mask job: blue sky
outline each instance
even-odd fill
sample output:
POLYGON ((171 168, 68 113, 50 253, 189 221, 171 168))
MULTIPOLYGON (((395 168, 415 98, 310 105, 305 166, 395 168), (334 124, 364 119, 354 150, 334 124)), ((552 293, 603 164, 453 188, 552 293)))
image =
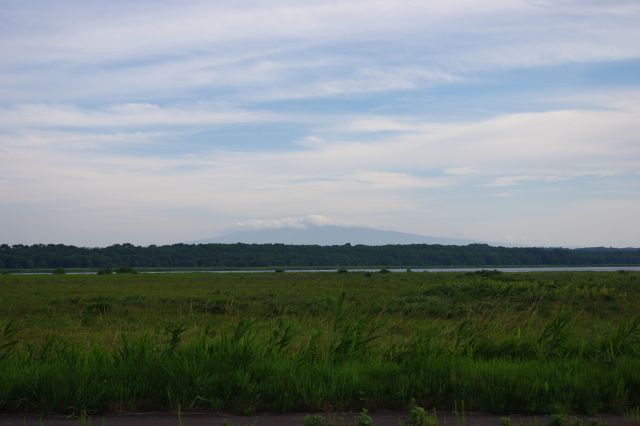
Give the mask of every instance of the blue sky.
POLYGON ((359 225, 422 234, 527 245, 604 246, 640 246, 640 5, 637 1, 548 0, 446 1, 407 0, 327 1, 14 1, 0 0, 0 241, 8 243, 68 243, 99 246, 119 242, 157 244, 202 239, 230 229, 331 223, 359 225))

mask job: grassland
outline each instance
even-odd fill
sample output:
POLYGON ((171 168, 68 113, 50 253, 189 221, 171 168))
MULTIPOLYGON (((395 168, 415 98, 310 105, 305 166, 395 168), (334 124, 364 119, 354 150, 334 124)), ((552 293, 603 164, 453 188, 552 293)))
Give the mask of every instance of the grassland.
POLYGON ((249 414, 256 411, 326 411, 352 409, 405 408, 412 398, 425 407, 490 411, 494 413, 565 413, 626 412, 640 406, 640 272, 483 273, 320 273, 206 274, 0 276, 0 412, 35 412, 86 413, 145 410, 217 410, 249 414))

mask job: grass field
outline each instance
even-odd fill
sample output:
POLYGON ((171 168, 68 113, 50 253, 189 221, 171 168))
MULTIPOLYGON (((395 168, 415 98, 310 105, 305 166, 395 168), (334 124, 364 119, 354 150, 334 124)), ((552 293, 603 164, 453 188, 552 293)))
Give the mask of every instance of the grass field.
POLYGON ((479 273, 314 273, 105 275, 0 276, 0 412, 37 412, 85 413, 144 410, 221 410, 247 414, 257 411, 327 411, 353 409, 406 408, 412 398, 427 408, 486 411, 496 413, 563 413, 630 412, 640 407, 640 272, 546 272, 508 274, 484 271, 479 273))

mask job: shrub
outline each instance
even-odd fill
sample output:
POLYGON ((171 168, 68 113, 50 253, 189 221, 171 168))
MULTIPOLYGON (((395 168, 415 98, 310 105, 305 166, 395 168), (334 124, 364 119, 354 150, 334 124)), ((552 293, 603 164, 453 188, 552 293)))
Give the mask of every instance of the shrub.
POLYGON ((484 269, 476 271, 470 272, 469 272, 465 275, 474 276, 479 276, 485 278, 489 278, 503 276, 504 274, 503 272, 495 269, 491 270, 484 269))
POLYGON ((368 411, 364 408, 361 413, 356 417, 356 426, 373 426, 374 422, 372 417, 368 415, 368 411))
POLYGON ((384 268, 382 270, 381 268, 379 272, 382 273, 388 273, 392 272, 388 269, 384 268))
POLYGON ((66 272, 64 268, 60 267, 58 267, 52 271, 52 274, 61 275, 65 274, 66 272))
POLYGON ((413 399, 409 411, 409 415, 408 424, 414 426, 437 426, 437 418, 435 409, 433 410, 433 414, 429 414, 424 408, 417 405, 413 399))
POLYGON ((113 273, 111 267, 104 267, 106 268, 102 268, 98 269, 97 274, 98 275, 109 275, 113 273))
POLYGON ((137 272, 136 270, 132 268, 127 266, 122 266, 124 267, 120 267, 116 272, 116 273, 121 274, 136 274, 137 272))
POLYGON ((304 426, 326 426, 326 422, 325 417, 319 414, 314 414, 312 415, 308 415, 304 417, 304 426))
POLYGON ((112 307, 111 303, 103 302, 94 303, 87 305, 84 309, 84 313, 88 315, 105 315, 111 311, 112 307))
POLYGON ((583 422, 578 418, 574 416, 568 416, 559 414, 555 414, 551 416, 548 426, 583 426, 583 422))

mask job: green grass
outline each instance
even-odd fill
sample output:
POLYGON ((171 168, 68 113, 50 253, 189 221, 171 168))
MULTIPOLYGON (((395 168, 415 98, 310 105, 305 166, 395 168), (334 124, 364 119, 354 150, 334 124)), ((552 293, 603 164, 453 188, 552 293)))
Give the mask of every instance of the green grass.
POLYGON ((442 410, 460 408, 498 413, 566 413, 627 412, 640 404, 640 273, 541 272, 512 274, 487 272, 479 273, 351 273, 95 275, 0 276, 0 411, 82 413, 141 410, 217 410, 249 414, 256 411, 318 411, 407 408, 412 398, 421 406, 442 410))

